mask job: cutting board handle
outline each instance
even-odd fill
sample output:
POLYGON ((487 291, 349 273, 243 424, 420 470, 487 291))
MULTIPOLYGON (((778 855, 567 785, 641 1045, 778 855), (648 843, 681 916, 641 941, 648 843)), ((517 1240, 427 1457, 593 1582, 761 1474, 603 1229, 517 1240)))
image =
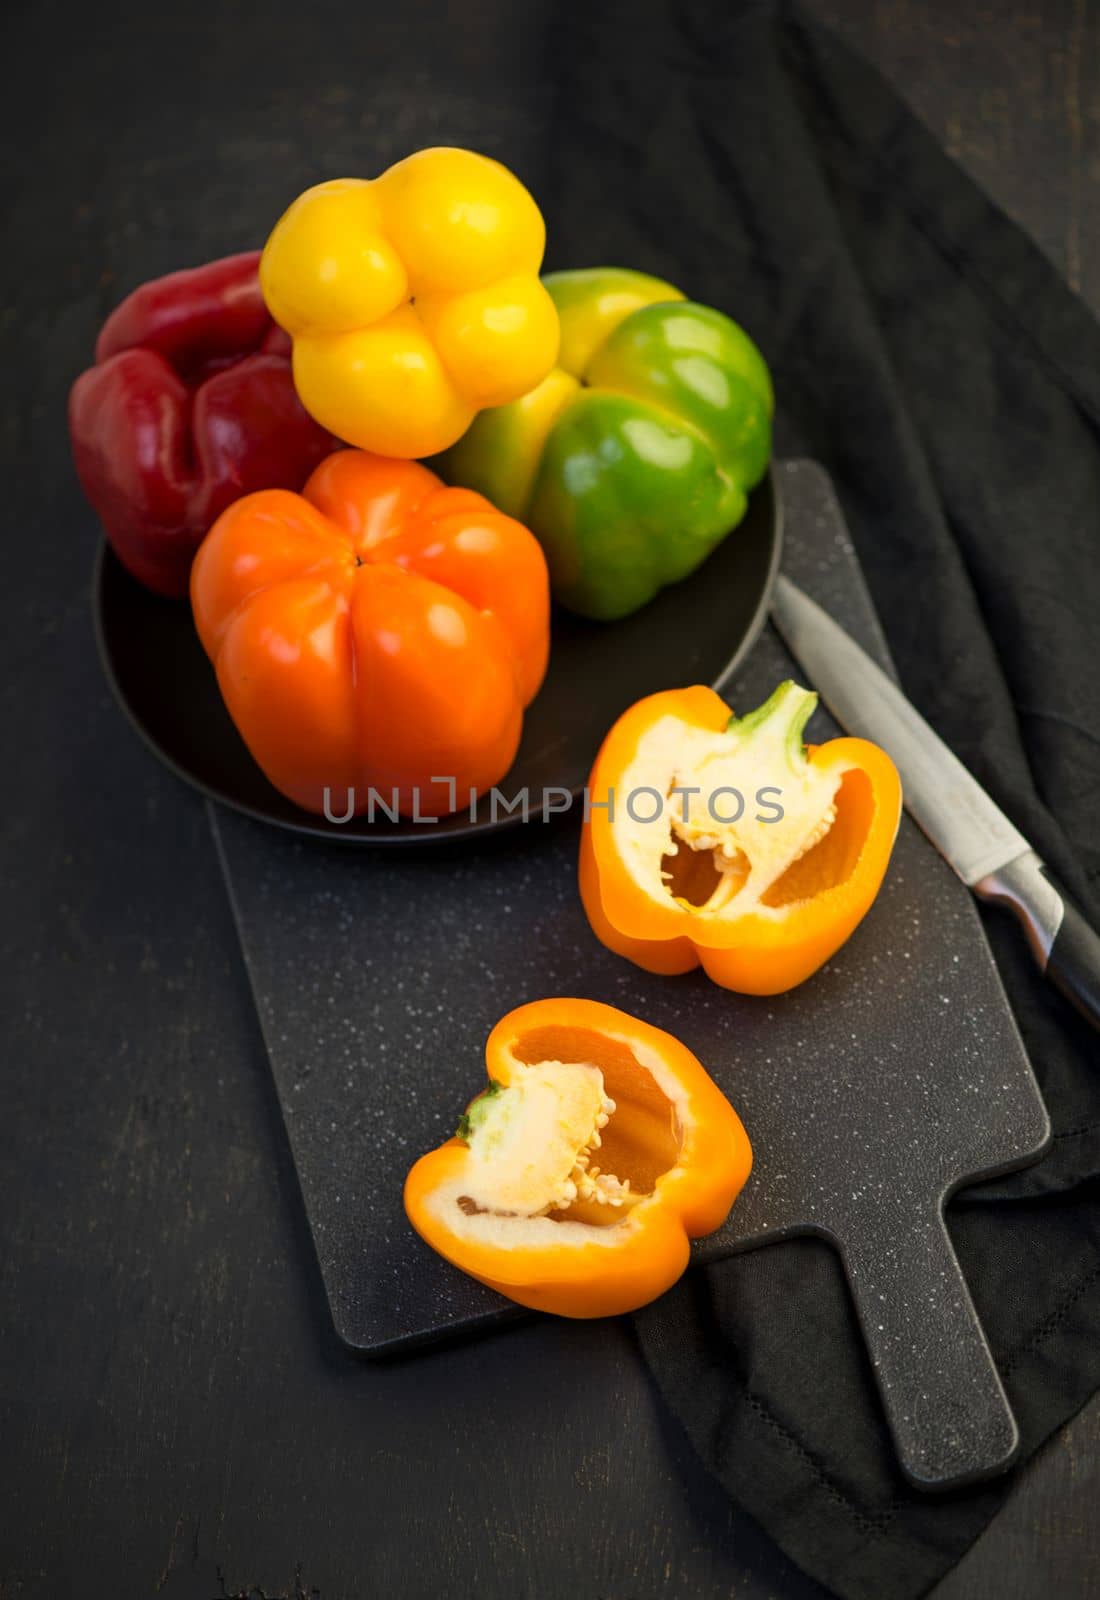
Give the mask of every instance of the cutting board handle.
POLYGON ((929 1214, 923 1204, 906 1214, 882 1213, 852 1242, 841 1243, 841 1254, 904 1475, 915 1487, 925 1490, 946 1490, 995 1475, 1008 1467, 1019 1446, 1018 1428, 940 1212, 929 1214))

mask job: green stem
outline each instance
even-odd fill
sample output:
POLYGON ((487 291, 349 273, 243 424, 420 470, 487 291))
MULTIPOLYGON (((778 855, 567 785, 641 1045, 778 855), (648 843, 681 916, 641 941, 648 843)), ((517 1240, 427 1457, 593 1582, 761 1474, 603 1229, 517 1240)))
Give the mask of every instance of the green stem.
POLYGON ((781 682, 768 699, 758 708, 742 717, 731 715, 726 731, 735 734, 741 740, 758 738, 765 730, 785 744, 792 767, 804 763, 806 757, 802 735, 806 724, 818 702, 818 695, 789 679, 781 682))
POLYGON ((488 1087, 472 1101, 460 1118, 454 1136, 468 1143, 471 1137, 483 1120, 488 1107, 487 1103, 500 1093, 504 1086, 496 1080, 490 1079, 488 1087))

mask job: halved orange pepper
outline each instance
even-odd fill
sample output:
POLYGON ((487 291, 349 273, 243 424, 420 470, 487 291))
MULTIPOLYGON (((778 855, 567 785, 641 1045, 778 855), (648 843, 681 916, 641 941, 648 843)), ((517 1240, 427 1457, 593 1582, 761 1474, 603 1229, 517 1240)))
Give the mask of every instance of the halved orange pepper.
POLYGON ((549 587, 545 558, 532 533, 471 490, 449 488, 419 463, 345 449, 325 459, 299 495, 283 490, 261 491, 238 500, 221 515, 199 549, 192 571, 191 597, 198 634, 215 667, 226 706, 256 761, 276 788, 303 808, 340 817, 374 807, 427 817, 443 815, 497 782, 511 765, 519 741, 523 711, 541 684, 549 649, 549 587))
POLYGON ((712 1232, 724 1221, 751 1168, 751 1148, 739 1117, 695 1056, 673 1036, 608 1005, 579 998, 536 1000, 509 1013, 493 1029, 485 1049, 490 1086, 470 1104, 453 1139, 418 1160, 406 1179, 404 1198, 409 1220, 430 1246, 462 1270, 522 1305, 578 1319, 633 1310, 660 1295, 681 1276, 690 1259, 689 1239, 712 1232))
POLYGON ((784 992, 809 977, 839 949, 869 909, 882 883, 899 825, 902 792, 897 769, 882 749, 863 739, 839 738, 817 747, 804 747, 801 733, 818 697, 788 680, 756 711, 738 719, 712 689, 699 686, 655 694, 630 707, 608 733, 591 773, 579 865, 580 892, 591 926, 603 944, 651 972, 677 975, 702 965, 714 982, 736 991, 764 996, 784 992))

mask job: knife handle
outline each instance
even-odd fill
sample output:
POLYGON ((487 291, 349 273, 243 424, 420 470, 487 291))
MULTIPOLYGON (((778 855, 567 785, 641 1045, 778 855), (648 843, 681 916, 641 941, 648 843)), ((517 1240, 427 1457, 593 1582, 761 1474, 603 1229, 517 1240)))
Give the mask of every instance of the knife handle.
POLYGON ((1071 902, 1063 897, 1064 913, 1047 960, 1046 975, 1060 991, 1094 1027, 1100 1029, 1100 937, 1071 902))
POLYGON ((1008 906, 1023 925, 1032 953, 1044 974, 1095 1028, 1100 1029, 1100 937, 1052 878, 1041 859, 1030 850, 973 885, 974 892, 984 900, 1008 906))

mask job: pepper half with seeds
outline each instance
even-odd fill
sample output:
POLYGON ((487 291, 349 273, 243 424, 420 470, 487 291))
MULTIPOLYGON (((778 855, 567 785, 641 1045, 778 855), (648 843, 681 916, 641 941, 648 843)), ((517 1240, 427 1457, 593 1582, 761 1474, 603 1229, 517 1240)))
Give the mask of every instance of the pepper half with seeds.
POLYGON ((715 692, 704 686, 658 693, 635 704, 612 726, 592 770, 579 862, 580 892, 592 929, 606 946, 654 973, 676 974, 702 966, 716 983, 739 992, 766 995, 787 991, 810 976, 839 949, 868 911, 881 887, 899 824, 902 792, 897 770, 883 750, 866 740, 841 737, 814 748, 802 745, 803 730, 818 696, 787 680, 756 711, 738 719, 715 692))
POLYGON ((453 1139, 418 1160, 407 1177, 404 1199, 409 1220, 429 1245, 460 1269, 521 1304, 567 1317, 595 1317, 633 1310, 655 1298, 678 1279, 689 1262, 689 1239, 711 1232, 724 1221, 751 1168, 750 1142, 736 1113, 693 1054, 672 1036, 605 1004, 579 999, 547 999, 521 1006, 497 1023, 485 1048, 490 1084, 470 1105, 453 1139))

